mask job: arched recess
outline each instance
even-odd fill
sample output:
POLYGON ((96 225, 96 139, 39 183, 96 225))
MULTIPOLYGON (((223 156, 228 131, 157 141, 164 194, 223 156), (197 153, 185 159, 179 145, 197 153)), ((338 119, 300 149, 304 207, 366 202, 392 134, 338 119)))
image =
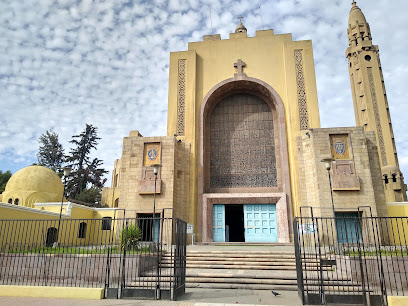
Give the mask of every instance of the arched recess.
POLYGON ((268 84, 258 79, 243 76, 239 79, 233 78, 222 81, 213 87, 204 98, 201 104, 199 116, 199 135, 198 148, 199 152, 198 169, 198 228, 201 229, 202 242, 212 241, 212 224, 213 204, 238 203, 257 204, 276 203, 278 230, 278 242, 289 242, 291 229, 292 216, 288 156, 284 106, 282 100, 275 90, 268 84), (277 172, 277 186, 268 188, 243 189, 229 190, 217 190, 209 187, 209 163, 210 159, 209 154, 210 149, 209 138, 209 122, 213 109, 219 102, 228 97, 236 94, 248 94, 257 97, 266 103, 269 107, 273 115, 273 124, 275 137, 277 172))

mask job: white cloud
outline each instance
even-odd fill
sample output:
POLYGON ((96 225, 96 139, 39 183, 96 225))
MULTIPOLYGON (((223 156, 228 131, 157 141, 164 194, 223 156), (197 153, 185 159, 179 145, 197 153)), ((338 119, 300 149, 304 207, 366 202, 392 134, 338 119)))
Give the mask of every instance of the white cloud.
MULTIPOLYGON (((53 128, 59 135, 68 152, 70 136, 80 133, 87 122, 99 127, 100 144, 96 155, 105 161, 105 167, 111 171, 114 159, 120 157, 122 140, 132 130, 139 129, 144 136, 166 134, 167 108, 167 92, 169 52, 187 50, 187 42, 201 40, 204 34, 220 33, 225 40, 238 24, 237 15, 242 14, 250 36, 263 27, 274 29, 276 33, 293 33, 293 39, 313 39, 318 93, 322 126, 347 126, 355 124, 345 53, 347 45, 347 24, 350 1, 282 0, 267 1, 255 0, 228 1, 210 0, 167 1, 163 0, 146 1, 58 0, 25 1, 3 0, 0 4, 0 125, 0 170, 15 170, 36 161, 37 139, 45 130, 53 128)), ((404 55, 407 48, 408 20, 404 13, 408 8, 408 2, 379 0, 374 7, 370 0, 359 0, 358 3, 370 24, 374 43, 379 45, 383 71, 401 166, 408 178, 408 137, 405 132, 408 128, 405 116, 408 112, 405 91, 408 75, 408 58, 404 55), (383 22, 385 16, 392 17, 383 22)))

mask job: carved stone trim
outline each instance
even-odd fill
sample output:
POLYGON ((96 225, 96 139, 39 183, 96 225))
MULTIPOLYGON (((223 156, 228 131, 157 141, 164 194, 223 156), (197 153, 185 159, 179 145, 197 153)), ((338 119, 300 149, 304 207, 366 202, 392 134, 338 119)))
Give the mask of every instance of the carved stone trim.
POLYGON ((367 70, 370 89, 372 100, 376 126, 377 130, 378 138, 380 149, 381 156, 382 166, 386 166, 387 164, 386 152, 382 130, 380 118, 378 104, 375 89, 374 79, 373 77, 372 68, 368 66, 367 70))
POLYGON ((298 101, 299 106, 300 128, 301 130, 305 130, 309 129, 309 125, 307 105, 305 85, 304 74, 303 61, 302 52, 301 48, 294 51, 295 64, 296 74, 297 85, 298 101))
POLYGON ((185 136, 185 77, 186 59, 180 59, 178 62, 178 96, 177 100, 178 105, 177 106, 177 134, 181 136, 185 136))

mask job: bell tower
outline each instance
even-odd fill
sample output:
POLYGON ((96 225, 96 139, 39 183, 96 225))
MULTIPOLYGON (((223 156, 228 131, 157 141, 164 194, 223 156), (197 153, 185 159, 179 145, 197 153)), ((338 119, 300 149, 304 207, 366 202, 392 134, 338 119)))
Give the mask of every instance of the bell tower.
POLYGON ((379 55, 379 49, 377 45, 373 45, 371 33, 369 25, 359 7, 353 0, 348 23, 348 38, 349 46, 346 51, 346 57, 348 58, 350 79, 353 99, 356 122, 357 126, 363 126, 366 131, 374 131, 376 134, 377 144, 386 197, 386 202, 399 202, 407 200, 406 191, 406 187, 403 176, 400 170, 387 98, 379 55))

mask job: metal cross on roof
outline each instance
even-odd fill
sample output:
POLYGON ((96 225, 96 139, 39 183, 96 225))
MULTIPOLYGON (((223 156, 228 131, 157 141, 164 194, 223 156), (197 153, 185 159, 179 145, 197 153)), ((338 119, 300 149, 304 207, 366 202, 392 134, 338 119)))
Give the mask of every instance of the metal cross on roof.
POLYGON ((240 15, 241 16, 236 17, 239 19, 240 19, 240 23, 242 23, 242 18, 244 18, 244 17, 240 15))

